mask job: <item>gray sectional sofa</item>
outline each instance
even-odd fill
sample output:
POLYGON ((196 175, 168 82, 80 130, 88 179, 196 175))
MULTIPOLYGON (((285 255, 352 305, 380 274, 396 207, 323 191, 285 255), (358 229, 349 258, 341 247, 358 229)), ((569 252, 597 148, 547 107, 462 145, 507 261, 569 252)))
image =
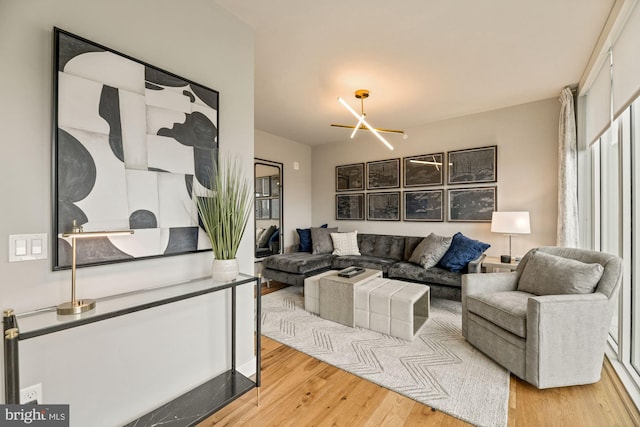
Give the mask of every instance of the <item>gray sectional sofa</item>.
POLYGON ((466 271, 458 273, 435 267, 425 269, 419 265, 408 262, 414 250, 423 239, 422 237, 372 234, 358 234, 357 238, 360 255, 337 256, 329 253, 323 254, 314 254, 306 252, 300 252, 274 255, 263 259, 263 278, 297 286, 303 286, 305 278, 332 269, 341 269, 351 266, 382 270, 385 277, 429 285, 431 289, 431 296, 457 300, 461 300, 461 282, 463 273, 479 273, 484 254, 469 263, 466 271))

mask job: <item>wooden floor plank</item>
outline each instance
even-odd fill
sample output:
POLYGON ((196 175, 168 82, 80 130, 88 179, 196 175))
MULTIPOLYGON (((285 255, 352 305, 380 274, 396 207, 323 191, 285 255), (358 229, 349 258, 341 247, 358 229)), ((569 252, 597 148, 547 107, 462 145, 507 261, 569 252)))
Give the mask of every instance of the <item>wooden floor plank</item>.
MULTIPOLYGON (((200 427, 221 426, 349 426, 400 426, 407 427, 418 426, 453 427, 468 426, 469 424, 372 383, 263 336, 262 343, 262 370, 261 405, 257 406, 256 391, 251 391, 201 423, 200 427)), ((605 361, 601 382, 589 385, 540 390, 513 376, 510 381, 508 427, 539 426, 623 427, 640 426, 640 416, 609 363, 605 361)))

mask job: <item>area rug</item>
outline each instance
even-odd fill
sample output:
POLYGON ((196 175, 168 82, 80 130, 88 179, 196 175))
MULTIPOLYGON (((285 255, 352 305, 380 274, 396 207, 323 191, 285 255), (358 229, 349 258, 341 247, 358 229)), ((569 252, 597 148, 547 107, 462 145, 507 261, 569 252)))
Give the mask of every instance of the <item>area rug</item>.
POLYGON ((507 426, 509 388, 509 373, 467 343, 461 334, 461 306, 459 302, 432 298, 430 317, 411 342, 362 328, 352 328, 323 319, 304 310, 304 303, 300 288, 288 287, 262 297, 262 333, 268 337, 339 368, 467 422, 480 426, 507 426))

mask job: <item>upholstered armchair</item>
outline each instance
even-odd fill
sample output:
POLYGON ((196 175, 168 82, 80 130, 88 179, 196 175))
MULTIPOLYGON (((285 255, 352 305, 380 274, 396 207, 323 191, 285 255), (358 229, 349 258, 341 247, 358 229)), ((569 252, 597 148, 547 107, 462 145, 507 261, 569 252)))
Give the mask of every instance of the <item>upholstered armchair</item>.
POLYGON ((622 277, 622 261, 619 257, 604 253, 570 248, 542 247, 528 251, 515 272, 464 275, 462 281, 462 332, 467 341, 520 378, 541 389, 599 382, 606 343, 622 277))

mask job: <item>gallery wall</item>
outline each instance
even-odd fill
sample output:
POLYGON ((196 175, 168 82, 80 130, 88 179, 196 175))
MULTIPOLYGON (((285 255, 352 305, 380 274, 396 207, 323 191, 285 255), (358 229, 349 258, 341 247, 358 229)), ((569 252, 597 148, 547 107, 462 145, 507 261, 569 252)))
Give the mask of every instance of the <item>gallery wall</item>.
MULTIPOLYGON (((57 304, 70 299, 70 270, 51 272, 51 259, 8 264, 8 236, 14 234, 47 233, 51 243, 51 228, 52 28, 56 26, 216 90, 220 92, 219 136, 220 148, 239 155, 251 180, 253 171, 253 31, 224 10, 207 0, 187 0, 180 2, 161 0, 90 2, 75 0, 0 0, 0 87, 3 142, 0 147, 3 211, 0 234, 5 243, 0 245, 0 290, 2 309, 13 308, 18 312, 57 304)), ((229 365, 229 294, 219 293, 24 342, 21 349, 22 386, 42 383, 44 403, 70 403, 72 426, 106 426, 121 425, 226 369, 229 365)), ((78 270, 78 296, 93 298, 201 277, 210 273, 212 254, 207 252, 85 268, 78 270)), ((253 289, 246 287, 240 293, 238 364, 246 369, 253 367, 253 289)), ((247 233, 238 254, 241 272, 253 273, 253 233, 247 233)))
MULTIPOLYGON (((497 145, 497 209, 501 211, 530 211, 532 234, 513 238, 513 254, 519 257, 532 247, 555 244, 557 208, 557 146, 559 102, 554 98, 439 122, 404 130, 410 137, 406 140, 392 135, 387 138, 395 148, 392 152, 367 132, 360 132, 354 140, 350 140, 348 130, 335 130, 344 134, 344 142, 313 147, 312 180, 312 224, 319 224, 327 222, 343 231, 424 236, 432 232, 442 235, 452 235, 459 231, 468 236, 492 244, 487 254, 496 255, 508 253, 508 239, 504 236, 490 233, 490 223, 456 222, 355 221, 335 220, 335 166, 353 163, 366 162, 486 146, 497 145)), ((461 188, 473 185, 443 186, 421 187, 421 189, 461 188)), ((394 123, 384 123, 383 118, 377 118, 376 125, 393 128, 394 123)), ((405 190, 401 188, 383 191, 405 190)))

